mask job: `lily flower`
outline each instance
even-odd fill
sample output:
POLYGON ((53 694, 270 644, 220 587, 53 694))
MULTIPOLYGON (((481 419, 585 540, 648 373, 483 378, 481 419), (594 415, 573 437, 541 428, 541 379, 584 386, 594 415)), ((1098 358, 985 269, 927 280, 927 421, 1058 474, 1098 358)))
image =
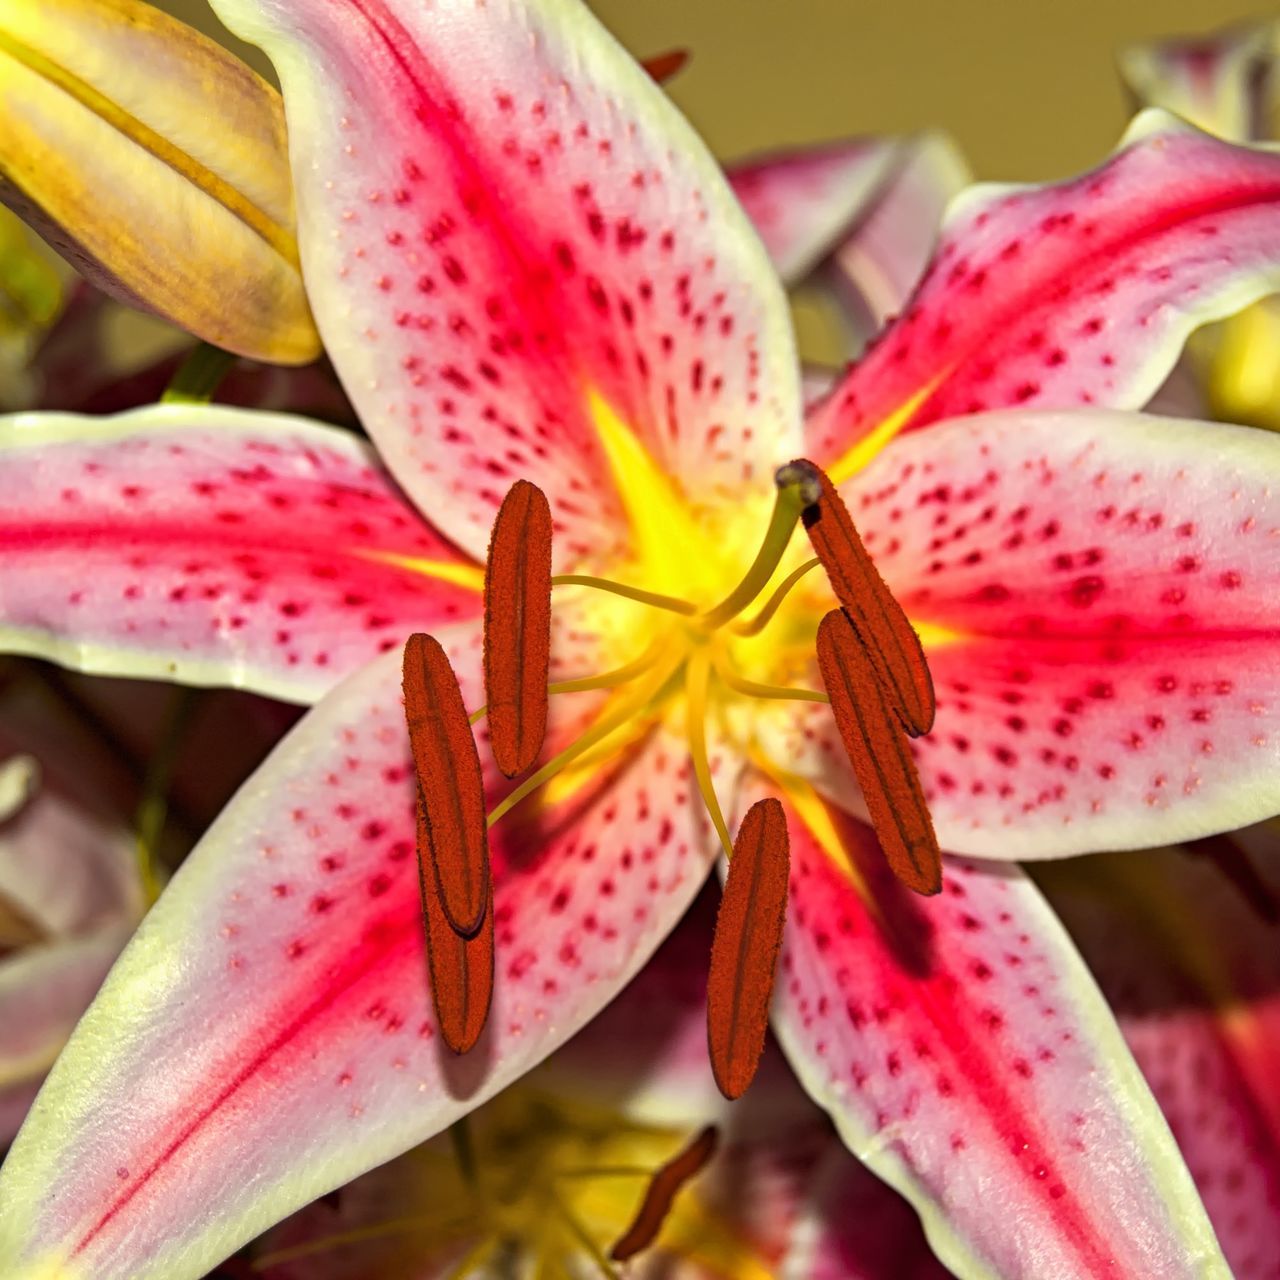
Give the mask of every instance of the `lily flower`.
MULTIPOLYGON (((1139 105, 1159 107, 1177 114, 1201 128, 1231 140, 1265 141, 1280 138, 1280 80, 1276 69, 1277 25, 1270 22, 1238 25, 1204 36, 1172 38, 1126 48, 1119 57, 1119 68, 1126 87, 1139 105)), ((1193 385, 1180 392, 1183 404, 1202 399, 1210 415, 1280 430, 1280 310, 1273 302, 1262 302, 1196 336, 1188 348, 1186 363, 1192 371, 1193 385)))
POLYGON ((1166 1117, 1198 1187, 1234 1275, 1242 1280, 1274 1276, 1280 1224, 1280 1115, 1274 1085, 1280 1066, 1280 871, 1275 826, 1273 822, 1178 849, 1105 855, 1037 867, 1037 879, 1093 970, 1166 1117))
POLYGON ((0 1175, 0 1264, 14 1277, 192 1278, 300 1206, 438 1133, 532 1068, 615 997, 679 919, 720 852, 716 835, 763 797, 785 808, 793 875, 773 1025, 796 1072, 854 1152, 914 1203, 945 1265, 965 1275, 1222 1275, 1226 1266, 1166 1127, 1070 939, 1018 869, 952 856, 937 897, 911 896, 886 867, 816 684, 814 634, 834 602, 785 528, 768 541, 777 467, 804 454, 837 482, 881 571, 922 634, 938 693, 937 726, 913 746, 941 845, 955 854, 1019 860, 1192 838, 1280 809, 1275 764, 1276 439, 1259 432, 1136 416, 1193 327, 1255 301, 1280 280, 1280 157, 1216 141, 1157 113, 1143 116, 1100 169, 1057 186, 972 189, 953 206, 935 262, 903 315, 803 424, 791 335, 780 285, 717 168, 671 105, 576 3, 219 2, 224 18, 269 49, 284 86, 304 274, 320 333, 381 459, 345 434, 287 417, 170 404, 106 420, 22 414, 3 426, 2 641, 91 671, 240 685, 317 704, 229 805, 146 918, 50 1076, 0 1175), (469 710, 482 704, 481 563, 503 495, 523 478, 549 498, 556 557, 547 744, 534 787, 505 780, 477 731, 490 817, 497 979, 487 1031, 465 1057, 447 1051, 430 1008, 414 850, 415 786, 400 683, 405 636, 428 629, 448 656, 469 710))

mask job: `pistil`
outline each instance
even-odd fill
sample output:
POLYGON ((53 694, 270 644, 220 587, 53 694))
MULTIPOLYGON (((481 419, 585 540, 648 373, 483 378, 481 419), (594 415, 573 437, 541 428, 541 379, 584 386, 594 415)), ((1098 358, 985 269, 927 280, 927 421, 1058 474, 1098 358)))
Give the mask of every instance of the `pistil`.
POLYGON ((776 493, 773 512, 757 555, 737 587, 719 604, 699 617, 698 622, 704 631, 710 632, 718 629, 744 611, 763 591, 777 570, 803 511, 817 501, 820 494, 820 474, 811 463, 795 462, 780 468, 775 475, 776 493))

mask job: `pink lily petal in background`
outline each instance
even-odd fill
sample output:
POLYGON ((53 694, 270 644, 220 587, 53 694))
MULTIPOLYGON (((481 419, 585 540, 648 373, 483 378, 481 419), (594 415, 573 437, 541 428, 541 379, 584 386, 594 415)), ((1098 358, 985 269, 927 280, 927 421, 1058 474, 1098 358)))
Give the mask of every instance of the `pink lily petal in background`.
POLYGON ((903 144, 881 138, 860 138, 750 157, 726 166, 726 178, 765 246, 777 272, 787 286, 798 283, 843 240, 899 166, 903 144))
POLYGON ((1271 24, 1246 24, 1203 36, 1177 38, 1131 46, 1121 51, 1117 61, 1122 79, 1138 105, 1155 105, 1180 116, 1200 128, 1235 141, 1266 136, 1269 126, 1268 112, 1274 88, 1272 70, 1274 31, 1271 24))
POLYGON ((908 308, 811 416, 808 448, 820 465, 834 464, 859 440, 889 421, 907 429, 985 409, 1014 406, 1139 408, 1167 377, 1190 330, 1245 306, 1280 285, 1280 155, 1228 145, 1154 110, 1136 118, 1115 156, 1098 169, 1067 182, 1036 187, 974 187, 951 206, 938 255, 908 308), (1219 247, 1229 229, 1230 248, 1219 247))
POLYGON ((918 1207, 935 1253, 958 1274, 1095 1279, 1139 1276, 1192 1277, 1225 1274, 1216 1242, 1175 1145, 1091 978, 1039 893, 1019 870, 949 859, 941 896, 915 898, 893 880, 870 829, 813 799, 800 810, 788 805, 792 855, 792 897, 774 1010, 775 1031, 809 1093, 830 1111, 848 1146, 918 1207))
POLYGON ((359 664, 402 643, 409 631, 478 613, 481 574, 423 522, 361 444, 344 432, 285 417, 189 406, 158 406, 108 420, 59 415, 18 415, 0 423, 5 465, 0 472, 3 626, 5 648, 45 656, 94 672, 162 677, 195 684, 230 683, 298 701, 313 701, 359 664))
POLYGON ((125 769, 84 728, 10 668, 0 695, 0 752, 3 799, 0 803, 0 1147, 6 1146, 16 1132, 44 1076, 141 915, 144 903, 132 840, 123 821, 131 788, 125 769))
POLYGON ((852 318, 857 332, 869 338, 901 312, 923 275, 935 251, 948 204, 971 180, 963 158, 946 134, 929 133, 901 144, 893 174, 883 183, 857 223, 833 253, 826 279, 852 318))
POLYGON ((1280 866, 1274 834, 1256 855, 1223 836, 1210 851, 1197 846, 1153 853, 1108 855, 1037 869, 1037 876, 1096 976, 1173 1131, 1237 1280, 1275 1280, 1280 1274, 1280 1115, 1275 1085, 1280 1076, 1280 866))
POLYGON ((115 923, 103 925, 84 934, 33 944, 14 954, 0 957, 0 1150, 15 1136, 47 1073, 133 930, 133 918, 122 918, 115 923))
MULTIPOLYGON (((877 564, 917 626, 923 627, 939 705, 934 731, 913 744, 939 837, 950 850, 1023 860, 1196 837, 1265 818, 1280 802, 1274 717, 1280 697, 1275 601, 1280 593, 1280 504, 1273 478, 1280 465, 1280 440, 1252 429, 1116 413, 1027 411, 983 415, 901 438, 843 490, 877 564)), ((841 805, 856 793, 834 728, 826 715, 811 713, 800 722, 792 715, 770 753, 784 768, 799 769, 841 805)))
MULTIPOLYGON (((603 1006, 643 963, 690 901, 710 862, 683 748, 658 731, 607 776, 527 821, 495 827, 493 847, 499 978, 489 1030, 472 1056, 454 1060, 436 1036, 428 992, 413 841, 413 784, 400 697, 400 657, 390 653, 347 681, 299 724, 220 818, 166 890, 163 909, 148 916, 62 1056, 13 1149, 0 1206, 0 1253, 10 1270, 56 1259, 99 1280, 194 1277, 288 1212, 431 1135, 527 1070, 603 1006), (690 816, 672 827, 671 802, 690 816)), ((478 627, 438 629, 472 706, 480 699, 478 627)))
POLYGON ((518 476, 542 486, 552 502, 560 563, 617 554, 621 514, 590 408, 594 394, 628 425, 666 471, 716 501, 768 483, 772 468, 797 448, 795 355, 784 300, 759 244, 701 141, 641 70, 581 8, 545 0, 494 9, 457 5, 437 16, 411 0, 304 1, 219 0, 214 9, 235 31, 263 45, 277 67, 285 95, 305 279, 325 344, 367 429, 393 473, 437 527, 464 549, 482 556, 501 496, 518 476))

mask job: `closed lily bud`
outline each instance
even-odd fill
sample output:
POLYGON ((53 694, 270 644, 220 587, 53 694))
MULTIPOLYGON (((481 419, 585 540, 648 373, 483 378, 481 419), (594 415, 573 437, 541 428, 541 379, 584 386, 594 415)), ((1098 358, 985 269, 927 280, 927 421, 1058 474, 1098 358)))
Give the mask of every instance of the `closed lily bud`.
POLYGON ((278 94, 248 67, 206 37, 138 0, 9 0, 0 11, 0 197, 95 283, 124 302, 150 310, 212 344, 257 359, 294 365, 312 360, 321 350, 300 275, 282 104, 278 94))

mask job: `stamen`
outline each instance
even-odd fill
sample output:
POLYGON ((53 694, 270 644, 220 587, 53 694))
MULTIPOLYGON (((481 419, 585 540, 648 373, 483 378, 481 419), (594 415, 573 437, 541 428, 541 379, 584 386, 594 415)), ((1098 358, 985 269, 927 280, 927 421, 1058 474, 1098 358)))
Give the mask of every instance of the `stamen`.
MULTIPOLYGON (((420 885, 426 923, 427 951, 434 1005, 442 1037, 452 1051, 462 1055, 475 1046, 483 1031, 491 1004, 494 976, 494 932, 491 887, 487 886, 478 933, 468 937, 460 934, 447 916, 436 878, 422 869, 420 885)), ((418 841, 430 840, 424 801, 420 792, 418 802, 418 841)))
POLYGON ((728 597, 701 617, 701 625, 708 631, 715 630, 735 617, 753 601, 766 586, 780 563, 802 511, 818 500, 819 492, 810 471, 817 471, 809 464, 792 463, 780 468, 775 475, 777 490, 773 512, 757 555, 740 583, 728 597))
POLYGON ((705 722, 707 716, 710 657, 703 647, 689 656, 686 673, 686 705, 687 733, 696 781, 705 806, 718 834, 726 856, 731 857, 733 850, 733 843, 712 780, 706 747, 705 722))
POLYGON ((808 560, 790 573, 779 586, 769 600, 753 619, 736 624, 732 630, 737 634, 745 637, 759 634, 771 620, 785 600, 787 596, 803 577, 821 563, 816 557, 808 560))
POLYGON ((677 1195, 683 1186, 704 1169, 714 1155, 718 1144, 718 1134, 714 1125, 703 1129, 685 1149, 659 1168, 654 1174, 635 1218, 627 1230, 612 1247, 609 1255, 614 1261, 624 1262, 651 1245, 655 1241, 677 1195))
POLYGON ((552 586, 576 585, 606 592, 647 604, 653 607, 688 616, 692 616, 697 613, 697 606, 681 598, 648 591, 643 589, 596 576, 575 574, 563 574, 552 577, 552 586))
POLYGON ((779 800, 769 797, 751 806, 739 829, 716 922, 708 983, 708 1046, 714 1078, 724 1096, 733 1101, 745 1092, 756 1072, 763 1049, 776 964, 785 921, 789 870, 789 845, 785 813, 779 800))
POLYGON ((484 665, 491 748, 499 768, 509 779, 528 769, 541 751, 547 723, 547 679, 550 657, 552 527, 549 503, 539 487, 520 479, 508 490, 493 527, 485 578, 484 665))
POLYGON ((813 546, 826 571, 835 592, 863 642, 891 704, 911 737, 928 732, 933 724, 936 706, 931 676, 919 637, 866 551, 846 507, 829 478, 815 467, 821 487, 820 500, 804 512, 804 522, 813 546))
POLYGON ((717 665, 717 672, 725 684, 737 692, 756 699, 802 701, 829 704, 829 696, 821 691, 758 683, 739 676, 725 665, 717 665))
POLYGON ((433 637, 417 632, 405 644, 403 670, 403 691, 411 748, 426 821, 419 823, 418 856, 423 876, 429 861, 443 911, 453 929, 466 938, 480 930, 490 892, 489 851, 485 823, 483 782, 479 758, 458 683, 442 647, 433 637))
POLYGON ((646 665, 656 673, 635 697, 626 700, 588 729, 573 743, 555 756, 522 782, 491 810, 487 818, 487 826, 491 828, 523 800, 637 715, 654 699, 679 668, 684 655, 678 654, 663 662, 661 656, 665 649, 650 650, 653 655, 646 665))
POLYGON ((824 616, 817 633, 817 655, 840 735, 867 803, 874 828, 895 876, 911 889, 922 894, 936 894, 941 888, 941 857, 913 759, 901 737, 895 715, 889 707, 867 647, 843 610, 835 609, 824 616))

